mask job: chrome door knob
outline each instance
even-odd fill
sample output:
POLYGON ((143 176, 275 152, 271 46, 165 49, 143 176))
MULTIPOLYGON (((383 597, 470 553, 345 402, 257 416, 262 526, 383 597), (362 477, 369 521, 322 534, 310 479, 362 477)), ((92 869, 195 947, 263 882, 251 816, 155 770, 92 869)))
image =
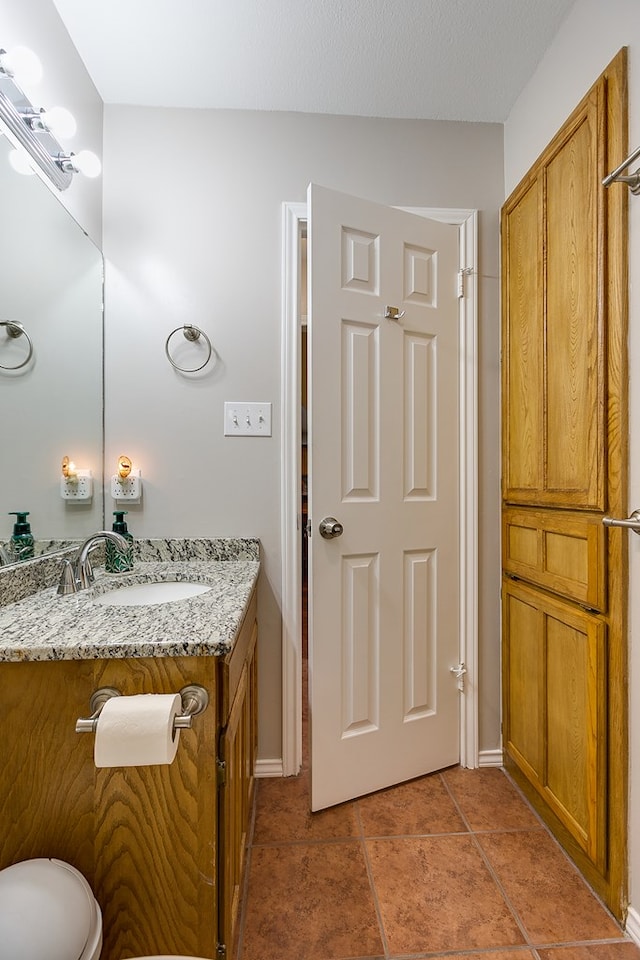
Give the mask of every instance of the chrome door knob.
POLYGON ((319 531, 322 537, 326 539, 332 539, 341 536, 343 532, 343 525, 333 517, 326 517, 319 523, 319 531))

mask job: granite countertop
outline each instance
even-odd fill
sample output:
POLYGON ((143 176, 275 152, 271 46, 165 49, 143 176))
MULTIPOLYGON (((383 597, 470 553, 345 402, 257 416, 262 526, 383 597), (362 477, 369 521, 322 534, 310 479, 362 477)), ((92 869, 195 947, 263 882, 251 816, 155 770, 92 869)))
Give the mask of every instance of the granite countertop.
POLYGON ((94 587, 66 597, 57 596, 56 587, 50 587, 0 608, 0 661, 70 660, 178 656, 224 656, 231 651, 257 579, 260 566, 258 540, 183 541, 168 540, 137 543, 135 569, 125 574, 108 574, 97 568, 94 587), (177 601, 141 606, 101 605, 95 602, 96 595, 114 587, 158 580, 189 580, 211 585, 207 592, 177 601))

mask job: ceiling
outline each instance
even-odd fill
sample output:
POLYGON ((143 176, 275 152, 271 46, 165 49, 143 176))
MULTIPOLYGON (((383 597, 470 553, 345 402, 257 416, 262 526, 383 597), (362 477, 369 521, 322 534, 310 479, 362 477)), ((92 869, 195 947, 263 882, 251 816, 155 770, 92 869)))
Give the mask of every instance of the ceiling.
POLYGON ((156 106, 289 111, 383 117, 504 122, 574 0, 53 0, 104 102, 156 106))

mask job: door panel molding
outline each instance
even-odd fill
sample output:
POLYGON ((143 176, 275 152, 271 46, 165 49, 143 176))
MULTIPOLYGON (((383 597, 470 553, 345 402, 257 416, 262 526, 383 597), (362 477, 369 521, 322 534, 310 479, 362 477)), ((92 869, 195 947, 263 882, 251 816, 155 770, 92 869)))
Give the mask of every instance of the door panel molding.
MULTIPOLYGON (((283 254, 281 351, 282 368, 281 395, 282 466, 281 481, 282 621, 283 736, 282 774, 286 776, 298 774, 302 762, 302 665, 300 596, 301 592, 300 435, 300 346, 299 341, 300 255, 300 230, 307 217, 307 203, 286 203, 282 206, 283 254)), ((478 513, 477 382, 478 244, 478 215, 476 210, 402 207, 405 211, 459 226, 459 266, 465 273, 464 295, 459 301, 460 343, 460 452, 460 549, 461 659, 467 667, 465 694, 460 696, 460 764, 467 767, 478 767, 480 760, 478 750, 477 648, 478 644, 478 557, 477 534, 478 513)), ((422 289, 425 277, 415 277, 416 289, 422 289)))

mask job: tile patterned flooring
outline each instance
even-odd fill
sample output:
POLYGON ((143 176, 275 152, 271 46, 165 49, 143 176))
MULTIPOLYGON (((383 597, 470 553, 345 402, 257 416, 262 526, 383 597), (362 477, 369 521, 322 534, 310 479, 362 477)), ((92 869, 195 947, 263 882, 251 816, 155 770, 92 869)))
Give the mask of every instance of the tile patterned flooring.
POLYGON ((312 815, 309 811, 309 771, 306 763, 299 778, 258 780, 254 823, 248 854, 248 867, 235 960, 390 960, 464 954, 470 960, 640 960, 640 952, 592 893, 506 775, 497 768, 470 771, 455 767, 312 815))

